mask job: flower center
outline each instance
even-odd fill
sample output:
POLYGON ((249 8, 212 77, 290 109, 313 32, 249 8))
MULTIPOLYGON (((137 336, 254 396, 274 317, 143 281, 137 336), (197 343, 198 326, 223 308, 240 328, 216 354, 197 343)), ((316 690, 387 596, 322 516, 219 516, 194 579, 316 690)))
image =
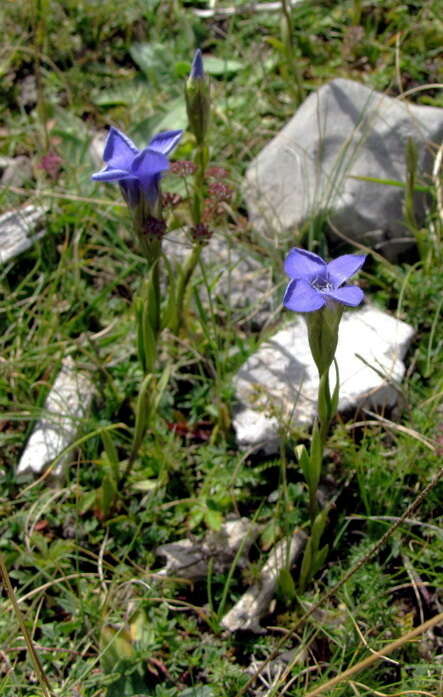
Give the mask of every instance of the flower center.
POLYGON ((328 275, 322 275, 316 277, 311 283, 312 287, 321 292, 329 291, 333 289, 333 284, 329 280, 328 275))

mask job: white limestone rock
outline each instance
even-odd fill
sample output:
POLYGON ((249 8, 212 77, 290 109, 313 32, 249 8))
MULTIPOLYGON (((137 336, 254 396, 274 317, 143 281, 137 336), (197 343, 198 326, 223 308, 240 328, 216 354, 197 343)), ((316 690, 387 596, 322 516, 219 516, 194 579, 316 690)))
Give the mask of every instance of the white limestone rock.
POLYGON ((107 131, 98 131, 93 133, 89 148, 89 154, 92 161, 94 165, 97 169, 102 169, 104 165, 103 156, 105 146, 107 138, 107 131))
MULTIPOLYGON (((265 236, 278 236, 285 242, 293 242, 294 232, 314 214, 327 212, 334 227, 349 238, 372 246, 392 258, 414 242, 402 222, 403 188, 359 180, 352 177, 373 177, 404 182, 406 178, 405 151, 408 138, 412 138, 417 145, 419 156, 419 170, 430 175, 432 170, 432 143, 435 151, 443 135, 443 109, 416 105, 378 93, 359 83, 339 78, 325 85, 309 96, 282 131, 265 147, 248 168, 245 191, 251 221, 255 230, 265 236)), ((424 194, 416 194, 417 220, 422 219, 424 210, 424 194)))
MULTIPOLYGON (((28 441, 17 468, 17 474, 29 473, 42 474, 49 465, 75 440, 81 419, 86 416, 93 396, 93 386, 89 377, 76 369, 72 358, 68 357, 63 362, 62 367, 46 399, 44 407, 44 416, 37 423, 28 441)), ((71 456, 69 453, 58 459, 51 473, 52 476, 58 478, 63 474, 64 468, 71 456)))
POLYGON ((46 234, 46 229, 40 227, 48 208, 44 206, 27 205, 25 207, 5 213, 0 216, 0 264, 9 261, 32 246, 35 241, 46 234))
MULTIPOLYGON (((290 421, 292 425, 307 428, 312 424, 315 416, 318 385, 318 373, 309 348, 306 325, 302 317, 296 315, 294 320, 262 345, 239 370, 234 381, 239 407, 234 417, 234 426, 239 446, 243 448, 254 447, 261 448, 270 453, 278 450, 279 428, 290 421)), ((399 394, 398 386, 405 372, 405 367, 402 361, 414 333, 413 327, 372 306, 365 306, 357 310, 345 312, 341 321, 336 355, 340 377, 339 411, 364 407, 372 409, 383 407, 393 407, 397 402, 399 394)), ((335 371, 332 366, 330 374, 331 385, 335 385, 335 371)))
POLYGON ((270 553, 267 561, 261 571, 259 580, 248 589, 226 615, 221 620, 221 625, 232 633, 239 630, 250 631, 260 634, 265 632, 260 623, 261 618, 269 612, 270 606, 277 587, 279 575, 282 569, 290 569, 303 550, 306 540, 306 535, 302 530, 296 529, 290 538, 283 538, 274 546, 270 553))

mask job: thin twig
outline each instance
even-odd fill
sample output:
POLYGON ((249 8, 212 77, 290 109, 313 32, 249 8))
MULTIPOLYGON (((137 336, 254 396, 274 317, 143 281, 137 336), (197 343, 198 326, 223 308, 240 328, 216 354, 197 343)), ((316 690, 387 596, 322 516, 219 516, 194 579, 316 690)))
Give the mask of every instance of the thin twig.
POLYGON ((304 697, 316 697, 331 689, 331 688, 349 678, 362 670, 367 668, 371 665, 411 640, 416 637, 422 634, 443 621, 443 612, 442 612, 402 636, 384 647, 382 651, 377 651, 356 664, 315 689, 305 694, 304 697))
POLYGON ((99 205, 115 206, 116 207, 125 208, 127 204, 109 199, 102 199, 82 196, 48 190, 37 190, 27 189, 5 185, 0 185, 0 189, 11 191, 10 192, 22 195, 30 196, 49 197, 62 199, 99 205))

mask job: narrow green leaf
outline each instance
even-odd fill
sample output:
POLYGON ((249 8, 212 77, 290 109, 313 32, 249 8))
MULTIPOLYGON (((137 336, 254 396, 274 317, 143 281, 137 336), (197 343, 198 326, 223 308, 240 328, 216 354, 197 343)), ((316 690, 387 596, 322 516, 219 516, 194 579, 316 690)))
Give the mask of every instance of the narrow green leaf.
POLYGON ((117 451, 112 437, 110 431, 102 431, 100 435, 104 446, 107 457, 111 466, 112 476, 116 485, 119 480, 119 467, 120 463, 117 451))
POLYGON ((167 289, 167 299, 162 312, 161 323, 161 328, 170 328, 173 332, 177 322, 177 285, 176 280, 178 268, 173 269, 172 265, 166 255, 163 255, 162 258, 167 275, 168 280, 167 289))
POLYGON ((289 570, 285 568, 282 568, 279 573, 278 578, 278 587, 281 593, 286 599, 291 600, 295 599, 297 595, 293 578, 289 570))
POLYGON ((116 499, 116 486, 112 475, 109 471, 104 477, 101 485, 98 491, 98 500, 97 502, 101 512, 104 516, 106 518, 109 514, 116 499))
POLYGON ((320 549, 315 553, 312 565, 312 576, 318 573, 318 571, 322 568, 324 564, 329 551, 329 545, 327 544, 320 549))
POLYGON ((141 332, 143 348, 143 353, 145 361, 145 365, 144 368, 145 372, 151 373, 154 369, 157 352, 157 344, 156 337, 150 322, 148 306, 145 301, 142 317, 142 327, 141 332))
POLYGON ((134 301, 134 306, 136 326, 137 338, 137 352, 139 361, 141 366, 144 373, 148 373, 147 366, 147 361, 144 349, 144 342, 143 319, 143 301, 141 297, 136 297, 134 301))
MULTIPOLYGON (((348 178, 356 179, 356 180, 369 182, 372 183, 383 184, 383 185, 401 188, 405 188, 405 183, 400 181, 389 179, 382 179, 373 177, 353 175, 348 175, 348 178)), ((415 184, 414 190, 418 192, 432 193, 432 187, 428 186, 421 185, 415 184)))
POLYGON ((92 508, 96 501, 96 492, 97 491, 93 490, 81 495, 79 503, 80 505, 80 510, 81 516, 92 508))
POLYGON ((330 420, 331 414, 331 401, 329 385, 329 369, 321 377, 319 386, 318 397, 318 414, 321 424, 328 424, 330 420))
POLYGON ((320 544, 320 540, 325 528, 328 516, 328 512, 327 509, 324 509, 318 513, 314 521, 311 532, 312 548, 314 552, 319 548, 320 544))
POLYGON ((195 302, 200 321, 201 328, 203 331, 208 342, 211 342, 211 337, 208 328, 210 325, 210 321, 201 301, 197 288, 194 287, 192 288, 194 301, 195 302))
POLYGON ((310 458, 305 446, 298 446, 298 460, 302 468, 303 474, 307 482, 310 489, 311 489, 312 480, 311 473, 310 458))
POLYGON ((143 440, 149 423, 150 416, 151 393, 156 391, 153 389, 154 377, 151 373, 150 375, 145 376, 140 389, 137 401, 135 413, 135 428, 132 448, 132 452, 137 452, 143 440))
POLYGON ((155 413, 158 410, 160 401, 167 386, 172 372, 172 363, 168 363, 165 367, 157 383, 155 391, 155 397, 152 401, 152 408, 155 413))
POLYGON ((311 486, 315 489, 318 487, 320 477, 323 455, 323 445, 317 420, 314 424, 311 440, 310 461, 309 466, 311 486))
POLYGON ((302 593, 306 587, 312 576, 311 570, 312 566, 312 542, 310 537, 306 544, 304 552, 300 571, 299 582, 299 586, 302 593))
POLYGON ((149 273, 148 277, 144 285, 145 299, 149 322, 155 335, 158 330, 157 324, 159 315, 158 298, 158 290, 157 286, 158 282, 158 266, 159 260, 157 259, 151 267, 149 273))

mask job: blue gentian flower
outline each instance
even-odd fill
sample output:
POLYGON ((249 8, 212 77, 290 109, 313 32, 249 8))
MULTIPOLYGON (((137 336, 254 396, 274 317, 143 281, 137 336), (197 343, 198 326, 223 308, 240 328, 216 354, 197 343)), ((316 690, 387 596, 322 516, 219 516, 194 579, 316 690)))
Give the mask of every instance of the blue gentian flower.
POLYGON ((316 254, 302 249, 294 248, 289 253, 285 261, 284 270, 291 279, 288 285, 284 296, 283 303, 288 309, 298 312, 309 313, 320 309, 326 305, 331 306, 337 303, 353 307, 359 305, 363 299, 363 291, 357 286, 343 284, 361 268, 367 255, 343 255, 328 263, 316 254))
POLYGON ((136 208, 143 198, 153 208, 159 196, 159 183, 162 173, 169 168, 169 162, 167 156, 177 144, 182 134, 182 130, 172 131, 165 131, 154 136, 146 148, 140 151, 129 138, 116 128, 111 127, 105 145, 103 158, 106 165, 103 170, 92 175, 94 181, 119 182, 124 197, 130 208, 136 208))

